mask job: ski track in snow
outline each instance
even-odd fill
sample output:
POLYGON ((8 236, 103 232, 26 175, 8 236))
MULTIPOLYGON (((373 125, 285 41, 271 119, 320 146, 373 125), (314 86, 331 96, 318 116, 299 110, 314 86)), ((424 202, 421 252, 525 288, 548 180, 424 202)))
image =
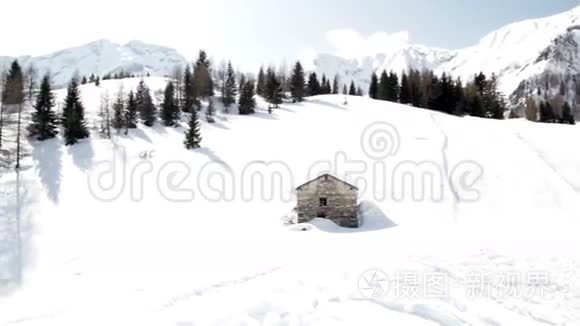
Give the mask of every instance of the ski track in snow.
POLYGON ((536 147, 529 141, 524 138, 521 133, 516 131, 515 136, 521 141, 523 145, 529 148, 553 173, 556 176, 564 183, 569 187, 570 187, 572 191, 580 195, 580 186, 576 185, 570 181, 559 172, 555 165, 551 162, 541 150, 536 147))
POLYGON ((208 292, 220 290, 226 288, 243 284, 265 277, 280 270, 282 268, 278 267, 267 271, 249 275, 237 279, 224 281, 208 285, 204 287, 192 290, 182 294, 178 295, 170 300, 165 304, 163 306, 164 309, 172 308, 177 305, 184 302, 188 301, 194 297, 198 297, 202 296, 208 292))
POLYGON ((411 303, 405 304, 394 302, 388 302, 370 299, 352 299, 361 301, 368 302, 386 309, 397 312, 407 314, 421 318, 427 321, 431 321, 440 325, 451 326, 460 326, 470 324, 465 320, 461 319, 461 317, 451 312, 444 312, 442 305, 434 305, 416 303, 416 304, 411 303))
POLYGON ((453 206, 454 222, 457 223, 458 221, 458 213, 460 198, 458 193, 450 177, 449 165, 447 152, 449 145, 449 138, 443 127, 441 125, 437 120, 435 114, 431 113, 431 119, 436 127, 440 132, 443 138, 443 141, 441 147, 441 152, 444 175, 450 190, 453 196, 453 206))

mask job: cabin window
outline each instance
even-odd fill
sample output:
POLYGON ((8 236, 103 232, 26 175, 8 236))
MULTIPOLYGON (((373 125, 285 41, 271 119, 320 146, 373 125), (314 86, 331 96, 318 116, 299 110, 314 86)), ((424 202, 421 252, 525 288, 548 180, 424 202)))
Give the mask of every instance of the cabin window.
POLYGON ((319 206, 322 207, 327 207, 327 198, 319 198, 319 206))

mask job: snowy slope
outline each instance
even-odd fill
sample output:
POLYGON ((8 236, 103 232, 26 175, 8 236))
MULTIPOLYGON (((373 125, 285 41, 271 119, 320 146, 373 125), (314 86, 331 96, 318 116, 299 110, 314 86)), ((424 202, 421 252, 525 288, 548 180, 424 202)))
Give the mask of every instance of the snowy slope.
MULTIPOLYGON (((351 96, 345 106, 343 96, 320 96, 299 104, 286 104, 269 116, 262 101, 255 116, 219 115, 217 124, 202 123, 203 148, 192 152, 183 149, 183 128, 142 127, 112 141, 94 138, 66 148, 60 139, 31 145, 20 180, 20 198, 16 197, 16 174, 0 175, 0 281, 0 325, 287 325, 575 325, 580 323, 580 264, 578 231, 580 211, 579 155, 557 139, 580 137, 580 127, 532 124, 522 120, 498 121, 455 117, 386 102, 351 96), (305 181, 312 167, 317 171, 329 169, 359 186, 363 227, 348 231, 321 219, 301 226, 285 226, 280 219, 293 208, 293 187, 305 181), (284 164, 291 172, 282 187, 247 193, 243 176, 248 167, 261 162, 284 164), (411 163, 427 162, 427 171, 443 175, 435 185, 437 197, 400 196, 401 191, 410 190, 392 173, 402 166, 405 172, 415 172, 411 163), (468 295, 473 275, 499 277, 516 273, 516 295, 468 295), (386 297, 369 298, 361 285, 361 275, 372 269, 382 269, 389 279, 386 297), (442 275, 451 285, 445 296, 427 297, 423 283, 428 275, 442 275), (529 284, 527 277, 541 271, 549 275, 541 296, 518 296, 529 284), (19 267, 15 217, 20 206, 23 285, 13 286, 19 267), (420 292, 400 293, 395 283, 401 275, 420 292), (224 177, 227 190, 220 199, 220 175, 224 177), (98 174, 112 165, 115 173, 98 174), (178 188, 193 189, 193 200, 188 193, 178 188), (211 186, 202 181, 211 174, 211 186), (104 188, 94 188, 97 180, 104 188)), ((126 91, 136 85, 139 80, 105 81, 100 89, 86 84, 81 91, 91 119, 95 118, 101 91, 116 92, 122 82, 126 91)), ((150 78, 146 81, 154 89, 163 88, 164 79, 150 78)), ((428 183, 419 183, 417 190, 431 189, 428 183)), ((258 172, 272 167, 257 165, 258 172)))
POLYGON ((316 70, 331 76, 337 74, 345 78, 345 84, 353 80, 366 89, 371 71, 393 70, 397 72, 410 67, 416 69, 430 68, 440 73, 445 71, 465 80, 471 79, 475 73, 482 71, 487 74, 495 73, 499 76, 501 90, 507 95, 511 95, 522 82, 533 78, 546 71, 558 73, 571 64, 576 68, 568 72, 568 76, 578 72, 577 68, 580 62, 576 49, 573 57, 548 57, 542 56, 560 38, 564 38, 571 33, 574 39, 576 34, 571 30, 580 25, 580 6, 569 11, 548 17, 527 20, 510 24, 486 35, 476 44, 467 48, 455 50, 445 50, 410 44, 408 41, 382 45, 383 52, 368 53, 359 57, 340 60, 334 56, 320 55, 315 61, 316 70), (361 72, 356 74, 350 73, 354 71, 361 72))
MULTIPOLYGON (((150 74, 156 76, 162 76, 169 75, 177 65, 185 66, 187 60, 175 50, 171 48, 148 44, 138 41, 132 41, 122 45, 103 39, 80 46, 63 50, 43 56, 35 57, 29 56, 18 58, 23 66, 33 65, 42 73, 50 71, 53 76, 54 82, 58 85, 65 85, 75 73, 87 76, 91 74, 102 76, 109 73, 114 74, 122 71, 129 74, 142 75, 150 74)), ((0 67, 7 67, 14 58, 6 57, 0 57, 0 67)))

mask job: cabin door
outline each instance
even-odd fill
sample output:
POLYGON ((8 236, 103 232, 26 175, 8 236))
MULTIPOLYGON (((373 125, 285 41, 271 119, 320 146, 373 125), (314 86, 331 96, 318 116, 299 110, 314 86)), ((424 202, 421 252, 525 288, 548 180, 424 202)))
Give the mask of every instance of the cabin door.
POLYGON ((322 218, 327 218, 327 213, 328 205, 327 198, 323 197, 322 197, 320 198, 319 199, 319 206, 318 210, 317 217, 322 218))

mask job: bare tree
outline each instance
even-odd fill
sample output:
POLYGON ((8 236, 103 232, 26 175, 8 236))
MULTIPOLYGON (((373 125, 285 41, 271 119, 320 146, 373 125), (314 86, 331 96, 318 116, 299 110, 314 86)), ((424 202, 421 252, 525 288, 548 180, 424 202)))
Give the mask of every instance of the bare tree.
POLYGON ((2 153, 2 144, 3 136, 4 116, 5 95, 6 79, 6 72, 4 68, 0 73, 0 127, 0 156, 2 153))
POLYGON ((25 72, 25 90, 27 99, 30 104, 32 104, 37 86, 38 75, 38 71, 33 64, 30 64, 27 68, 25 72))
POLYGON ((526 100, 526 111, 525 116, 527 120, 534 121, 534 122, 538 121, 538 108, 536 102, 533 97, 528 97, 526 100))
POLYGON ((284 60, 280 65, 278 69, 277 76, 279 76, 280 81, 283 92, 290 92, 289 83, 287 82, 288 78, 288 67, 286 61, 284 60))
POLYGON ((109 94, 106 91, 101 94, 100 104, 99 119, 99 132, 101 136, 106 139, 111 139, 111 124, 110 107, 111 107, 109 94))
POLYGON ((183 76, 184 68, 180 65, 176 65, 172 74, 172 79, 174 80, 175 90, 175 97, 178 104, 181 105, 183 98, 182 86, 183 84, 183 76))
MULTIPOLYGON (((25 99, 24 80, 23 72, 21 67, 16 60, 11 65, 10 69, 7 73, 3 90, 2 103, 3 108, 2 111, 2 124, 4 125, 6 121, 4 115, 6 113, 10 113, 17 112, 16 143, 16 169, 20 168, 21 143, 20 138, 21 134, 22 114, 25 99)), ((7 153, 9 152, 3 149, 3 153, 7 153)))
POLYGON ((219 63, 216 68, 212 70, 212 76, 217 83, 217 87, 219 90, 221 94, 222 100, 225 92, 226 76, 227 65, 227 61, 226 61, 222 59, 219 63))

